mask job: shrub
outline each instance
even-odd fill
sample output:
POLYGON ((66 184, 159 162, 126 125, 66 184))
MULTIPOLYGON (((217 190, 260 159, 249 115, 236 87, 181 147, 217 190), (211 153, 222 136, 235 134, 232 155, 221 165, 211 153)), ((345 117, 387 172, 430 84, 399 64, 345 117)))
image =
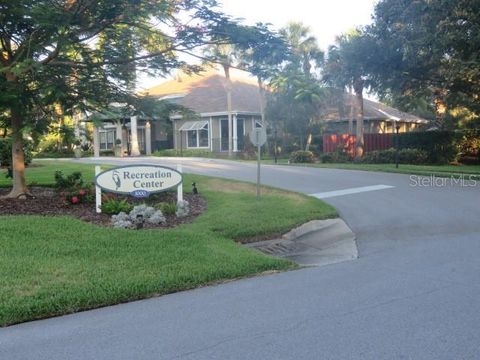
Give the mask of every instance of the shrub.
POLYGON ((458 148, 459 146, 459 162, 466 164, 476 164, 480 163, 480 130, 469 130, 464 132, 463 132, 462 136, 459 141, 458 148))
POLYGON ((300 151, 295 151, 290 154, 290 158, 289 159, 290 163, 313 163, 315 162, 315 158, 314 154, 310 151, 306 151, 298 150, 300 151))
POLYGON ((341 150, 337 150, 337 151, 329 153, 323 153, 320 157, 320 161, 323 163, 344 163, 351 162, 352 159, 349 157, 347 153, 341 150))
POLYGON ((57 151, 57 150, 51 152, 47 152, 43 151, 41 152, 35 153, 34 157, 38 159, 45 158, 66 158, 73 157, 75 153, 71 150, 64 149, 66 150, 57 151))
POLYGON ((398 135, 398 145, 400 149, 416 149, 423 150, 427 155, 426 163, 439 164, 445 164, 456 160, 458 155, 458 142, 461 134, 451 131, 427 131, 425 132, 415 132, 403 133, 398 135))
POLYGON ((184 200, 178 202, 176 212, 176 216, 179 217, 179 218, 188 216, 190 212, 190 206, 188 201, 184 200))
POLYGON ((181 157, 179 156, 188 157, 215 157, 216 155, 210 151, 208 150, 201 150, 183 149, 183 151, 178 150, 174 149, 166 149, 162 150, 158 150, 156 151, 151 155, 155 156, 164 157, 181 157))
POLYGON ((55 185, 54 185, 57 190, 67 190, 78 189, 84 186, 84 181, 81 172, 74 172, 68 176, 64 176, 62 171, 56 171, 54 174, 55 185))
MULTIPOLYGON (((12 158, 12 142, 11 138, 4 138, 0 140, 0 166, 10 167, 12 158)), ((33 143, 28 140, 24 140, 24 144, 25 164, 26 165, 30 164, 32 160, 32 155, 33 143)))
POLYGON ((121 212, 128 213, 133 209, 133 205, 129 204, 126 199, 119 200, 112 198, 107 198, 102 201, 101 209, 103 213, 110 215, 115 215, 120 213, 121 212))
POLYGON ((81 189, 71 189, 67 191, 66 191, 60 193, 64 196, 66 203, 74 205, 84 203, 89 203, 93 202, 94 198, 91 189, 83 188, 79 188, 81 189))
POLYGON ((135 229, 139 229, 143 228, 145 222, 154 225, 166 224, 166 220, 164 216, 160 210, 156 210, 152 207, 145 205, 147 204, 142 204, 134 207, 130 210, 128 214, 122 211, 116 215, 112 215, 112 223, 114 227, 118 228, 135 229))
POLYGON ((398 154, 399 162, 399 163, 406 164, 418 165, 425 164, 428 162, 428 154, 426 151, 418 149, 411 149, 405 148, 407 149, 400 149, 398 154))
POLYGON ((81 172, 75 172, 65 177, 61 171, 56 171, 54 174, 55 185, 55 189, 60 192, 60 195, 64 197, 67 203, 75 205, 76 204, 93 202, 94 198, 91 184, 87 184, 83 179, 81 172))
POLYGON ((173 202, 164 202, 157 204, 155 207, 160 210, 161 210, 163 214, 170 215, 175 215, 177 209, 177 205, 173 202))
MULTIPOLYGON (((367 153, 364 156, 359 162, 370 164, 379 164, 396 163, 396 150, 393 148, 385 150, 378 150, 367 153)), ((398 152, 398 159, 399 163, 404 164, 411 164, 415 165, 424 164, 428 162, 428 155, 425 151, 417 149, 400 149, 398 152)))

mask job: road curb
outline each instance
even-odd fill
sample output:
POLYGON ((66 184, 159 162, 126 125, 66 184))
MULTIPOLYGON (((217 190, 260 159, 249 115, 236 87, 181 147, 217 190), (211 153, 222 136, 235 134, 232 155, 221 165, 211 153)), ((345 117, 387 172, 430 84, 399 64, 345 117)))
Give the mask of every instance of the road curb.
POLYGON ((358 258, 358 252, 355 239, 355 235, 352 231, 342 219, 338 219, 318 220, 310 221, 288 232, 278 239, 263 241, 244 245, 269 255, 284 258, 293 261, 302 266, 322 266, 330 264, 353 260, 358 258))

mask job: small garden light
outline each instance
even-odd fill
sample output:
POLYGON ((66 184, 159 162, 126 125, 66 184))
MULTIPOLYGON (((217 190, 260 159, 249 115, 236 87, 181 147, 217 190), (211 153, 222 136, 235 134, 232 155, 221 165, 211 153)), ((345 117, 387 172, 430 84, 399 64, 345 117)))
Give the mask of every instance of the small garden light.
POLYGON ((137 230, 139 230, 143 228, 144 224, 144 219, 143 215, 139 214, 138 214, 136 218, 135 225, 137 230))

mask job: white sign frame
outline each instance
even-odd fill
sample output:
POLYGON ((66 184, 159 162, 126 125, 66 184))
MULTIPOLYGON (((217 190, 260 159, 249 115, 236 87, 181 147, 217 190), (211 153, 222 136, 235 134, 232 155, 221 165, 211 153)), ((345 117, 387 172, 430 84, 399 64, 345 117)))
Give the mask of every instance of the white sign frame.
POLYGON ((182 172, 172 168, 164 166, 157 165, 141 164, 133 164, 131 165, 121 166, 109 169, 96 174, 94 181, 95 185, 101 189, 106 192, 132 196, 137 197, 147 197, 151 194, 167 191, 178 186, 183 183, 183 176, 182 172), (154 169, 159 170, 166 170, 178 174, 178 179, 172 184, 166 187, 159 189, 155 188, 154 190, 148 189, 144 187, 138 189, 139 192, 144 191, 147 195, 139 196, 134 194, 135 191, 120 191, 106 187, 99 183, 99 178, 107 173, 118 171, 123 169, 132 168, 142 168, 140 167, 150 168, 154 171, 154 169))

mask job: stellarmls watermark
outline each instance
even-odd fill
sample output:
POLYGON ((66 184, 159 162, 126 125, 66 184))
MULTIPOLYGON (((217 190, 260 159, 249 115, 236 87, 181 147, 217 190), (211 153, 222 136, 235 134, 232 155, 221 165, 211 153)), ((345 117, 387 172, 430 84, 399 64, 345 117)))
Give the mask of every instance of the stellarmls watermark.
POLYGON ((478 179, 478 175, 468 174, 464 174, 460 175, 454 175, 447 177, 441 177, 434 175, 427 176, 415 175, 410 175, 410 181, 409 185, 412 187, 446 187, 450 186, 471 187, 475 187, 480 185, 480 180, 478 179))

